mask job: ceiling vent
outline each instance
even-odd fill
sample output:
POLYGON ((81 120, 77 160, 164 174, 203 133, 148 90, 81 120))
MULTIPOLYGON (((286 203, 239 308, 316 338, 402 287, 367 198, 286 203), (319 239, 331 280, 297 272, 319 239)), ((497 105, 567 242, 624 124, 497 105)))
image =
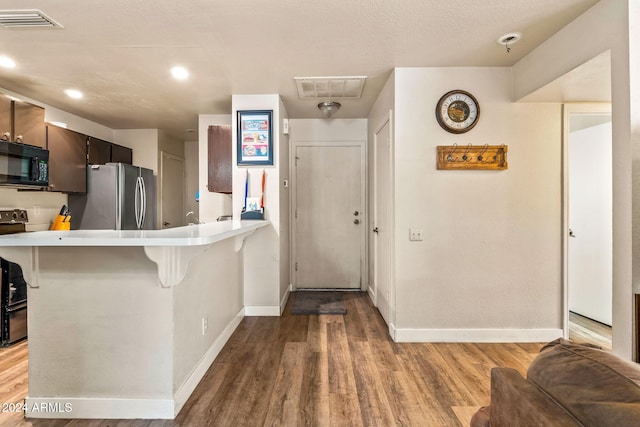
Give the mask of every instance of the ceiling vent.
POLYGON ((0 25, 7 28, 62 28, 64 27, 52 19, 39 10, 33 9, 28 10, 0 10, 0 25))
POLYGON ((363 90, 366 79, 366 76, 337 76, 335 77, 295 77, 298 93, 300 99, 359 99, 362 95, 363 90))

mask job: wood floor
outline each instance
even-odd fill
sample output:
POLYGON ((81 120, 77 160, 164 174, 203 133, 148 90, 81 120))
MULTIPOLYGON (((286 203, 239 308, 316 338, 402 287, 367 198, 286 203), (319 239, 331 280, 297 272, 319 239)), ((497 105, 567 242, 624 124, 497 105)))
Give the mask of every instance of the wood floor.
POLYGON ((572 341, 577 342, 595 344, 607 350, 611 350, 612 342, 612 331, 611 327, 598 322, 570 311, 569 316, 569 336, 572 341))
MULTIPOLYGON (((538 344, 509 344, 395 343, 390 340, 386 325, 365 293, 345 293, 348 314, 313 316, 285 314, 281 317, 248 317, 244 319, 185 405, 176 420, 24 420, 20 414, 0 413, 0 426, 30 426, 43 427, 82 426, 93 427, 232 426, 468 426, 470 418, 478 407, 489 403, 490 369, 496 366, 510 366, 524 373, 542 345, 538 344)), ((0 402, 21 402, 26 394, 26 345, 0 350, 0 402)))

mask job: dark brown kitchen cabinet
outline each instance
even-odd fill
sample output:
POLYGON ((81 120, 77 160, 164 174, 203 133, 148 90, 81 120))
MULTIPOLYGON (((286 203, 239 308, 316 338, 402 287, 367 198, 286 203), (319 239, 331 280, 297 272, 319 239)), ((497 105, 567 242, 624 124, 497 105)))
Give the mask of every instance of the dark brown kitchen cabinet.
POLYGON ((116 144, 112 144, 111 149, 111 162, 117 163, 121 163, 132 164, 132 149, 122 146, 116 144))
POLYGON ((111 143, 94 137, 88 137, 87 148, 88 152, 87 155, 87 163, 92 164, 98 164, 96 165, 105 164, 111 162, 111 143))
POLYGON ((52 191, 70 193, 86 193, 86 187, 87 141, 87 136, 77 132, 55 126, 49 125, 47 128, 47 138, 49 154, 49 183, 52 191))
POLYGON ((121 163, 132 164, 132 149, 125 147, 92 137, 89 137, 87 147, 88 145, 87 163, 92 164, 121 163))
POLYGON ((221 126, 209 126, 208 131, 208 187, 209 192, 232 194, 232 137, 231 126, 221 126))
POLYGON ((13 139, 14 141, 45 148, 47 143, 46 136, 45 113, 45 109, 22 101, 13 101, 14 107, 13 139))
POLYGON ((12 106, 12 102, 10 98, 6 95, 0 93, 0 139, 11 140, 11 128, 12 106))

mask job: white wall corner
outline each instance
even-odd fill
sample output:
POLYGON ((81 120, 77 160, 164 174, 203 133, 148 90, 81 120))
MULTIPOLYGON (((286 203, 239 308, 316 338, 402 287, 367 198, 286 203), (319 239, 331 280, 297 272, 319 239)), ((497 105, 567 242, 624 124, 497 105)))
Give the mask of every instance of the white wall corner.
POLYGON ((198 384, 223 348, 244 317, 245 310, 242 308, 224 329, 212 344, 194 368, 185 381, 174 393, 174 414, 177 415, 197 386, 198 384))
POLYGON ((282 315, 284 311, 290 295, 293 290, 293 286, 291 282, 280 302, 280 316, 282 315))
POLYGON ((258 316, 270 316, 279 317, 281 313, 280 306, 275 305, 271 306, 245 306, 244 308, 245 316, 249 317, 258 316))

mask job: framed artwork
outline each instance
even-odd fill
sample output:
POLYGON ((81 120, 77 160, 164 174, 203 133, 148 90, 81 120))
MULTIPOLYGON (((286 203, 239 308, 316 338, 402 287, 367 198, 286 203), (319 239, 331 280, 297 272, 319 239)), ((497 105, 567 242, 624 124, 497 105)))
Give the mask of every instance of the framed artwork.
POLYGON ((272 113, 272 110, 252 110, 250 111, 238 111, 237 114, 237 164, 249 166, 252 165, 273 165, 272 113))

